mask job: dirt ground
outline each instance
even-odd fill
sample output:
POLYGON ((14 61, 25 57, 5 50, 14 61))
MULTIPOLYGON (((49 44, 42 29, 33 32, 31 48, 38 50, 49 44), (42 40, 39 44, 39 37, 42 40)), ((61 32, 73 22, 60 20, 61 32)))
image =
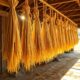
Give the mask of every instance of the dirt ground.
MULTIPOLYGON (((59 61, 52 61, 48 63, 34 67, 30 72, 25 72, 22 68, 17 75, 15 76, 17 77, 6 76, 1 78, 0 76, 0 80, 71 80, 73 79, 65 79, 63 78, 69 70, 70 68, 71 70, 72 66, 76 64, 76 63, 80 58, 80 53, 76 51, 70 53, 64 54, 60 56, 59 55, 59 59, 58 57, 59 61)), ((78 66, 79 68, 78 70, 80 71, 80 66, 78 66)), ((79 79, 75 79, 73 80, 78 80, 79 79)), ((77 75, 80 76, 80 74, 77 75)))

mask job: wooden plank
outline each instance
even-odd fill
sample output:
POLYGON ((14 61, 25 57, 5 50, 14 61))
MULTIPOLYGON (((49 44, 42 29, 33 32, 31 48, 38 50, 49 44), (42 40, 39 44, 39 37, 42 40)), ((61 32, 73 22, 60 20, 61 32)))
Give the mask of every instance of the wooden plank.
POLYGON ((46 6, 50 8, 65 18, 71 22, 75 25, 78 25, 66 16, 60 12, 52 6, 45 1, 43 0, 38 0, 41 2, 46 5, 46 6))
POLYGON ((9 7, 9 6, 8 2, 4 0, 0 0, 0 5, 7 7, 9 7))

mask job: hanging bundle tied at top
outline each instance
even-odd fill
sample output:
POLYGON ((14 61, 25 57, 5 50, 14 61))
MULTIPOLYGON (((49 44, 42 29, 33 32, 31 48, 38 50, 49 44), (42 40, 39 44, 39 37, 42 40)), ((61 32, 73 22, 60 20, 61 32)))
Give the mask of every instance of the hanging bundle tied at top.
POLYGON ((10 9, 8 17, 7 24, 5 28, 6 29, 5 32, 6 30, 4 37, 6 39, 3 39, 5 44, 3 44, 4 46, 4 51, 3 51, 6 56, 7 54, 6 58, 7 64, 7 68, 8 72, 12 73, 13 72, 17 72, 18 71, 21 60, 21 44, 19 30, 18 18, 17 17, 16 10, 15 9, 18 3, 18 1, 16 0, 8 0, 10 7, 10 9), (7 35, 7 39, 6 37, 7 35))

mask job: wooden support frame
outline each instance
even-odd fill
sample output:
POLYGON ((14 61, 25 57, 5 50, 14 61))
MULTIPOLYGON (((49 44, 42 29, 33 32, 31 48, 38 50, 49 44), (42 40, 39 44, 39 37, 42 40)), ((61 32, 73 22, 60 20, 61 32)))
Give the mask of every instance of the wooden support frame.
MULTIPOLYGON (((62 5, 57 8, 57 9, 61 11, 63 8, 63 10, 67 10, 71 8, 71 7, 75 7, 75 5, 73 4, 62 4, 62 5)), ((74 3, 75 3, 75 2, 74 1, 74 3)))
POLYGON ((57 2, 50 5, 57 5, 60 4, 58 5, 70 3, 72 2, 75 2, 75 0, 67 0, 69 1, 65 1, 57 2))
MULTIPOLYGON (((68 0, 70 1, 66 1, 58 2, 50 4, 52 6, 58 5, 58 6, 63 4, 72 3, 70 2, 75 2, 75 0, 68 0)), ((42 7, 44 6, 40 6, 38 7, 42 7)))
POLYGON ((9 7, 8 2, 4 1, 5 0, 0 0, 0 5, 7 7, 9 7))
POLYGON ((45 1, 43 0, 38 0, 41 2, 46 5, 46 6, 50 8, 62 16, 67 19, 75 25, 78 25, 66 16, 60 12, 52 6, 45 1))
MULTIPOLYGON (((2 74, 2 50, 0 48, 0 74, 2 74)), ((0 41, 1 45, 2 47, 2 42, 1 44, 2 41, 0 39, 1 42, 0 41)), ((2 37, 0 34, 0 38, 2 37)), ((1 30, 0 29, 0 31, 1 31, 1 30)))
MULTIPOLYGON (((49 5, 55 6, 53 5, 56 5, 67 4, 68 3, 75 2, 75 0, 70 0, 69 1, 65 1, 57 2, 49 5)), ((20 4, 17 8, 20 8, 24 3, 24 2, 20 4)), ((38 6, 41 7, 43 6, 38 6)))
POLYGON ((1 25, 2 21, 2 17, 0 15, 0 21, 1 19, 0 24, 0 74, 2 74, 2 23, 1 25))

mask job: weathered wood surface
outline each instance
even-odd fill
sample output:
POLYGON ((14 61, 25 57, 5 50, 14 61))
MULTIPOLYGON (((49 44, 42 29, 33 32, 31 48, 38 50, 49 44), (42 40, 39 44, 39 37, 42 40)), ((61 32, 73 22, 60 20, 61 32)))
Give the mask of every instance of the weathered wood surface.
POLYGON ((0 74, 2 71, 2 25, 1 22, 2 24, 1 20, 1 16, 0 18, 0 74))

